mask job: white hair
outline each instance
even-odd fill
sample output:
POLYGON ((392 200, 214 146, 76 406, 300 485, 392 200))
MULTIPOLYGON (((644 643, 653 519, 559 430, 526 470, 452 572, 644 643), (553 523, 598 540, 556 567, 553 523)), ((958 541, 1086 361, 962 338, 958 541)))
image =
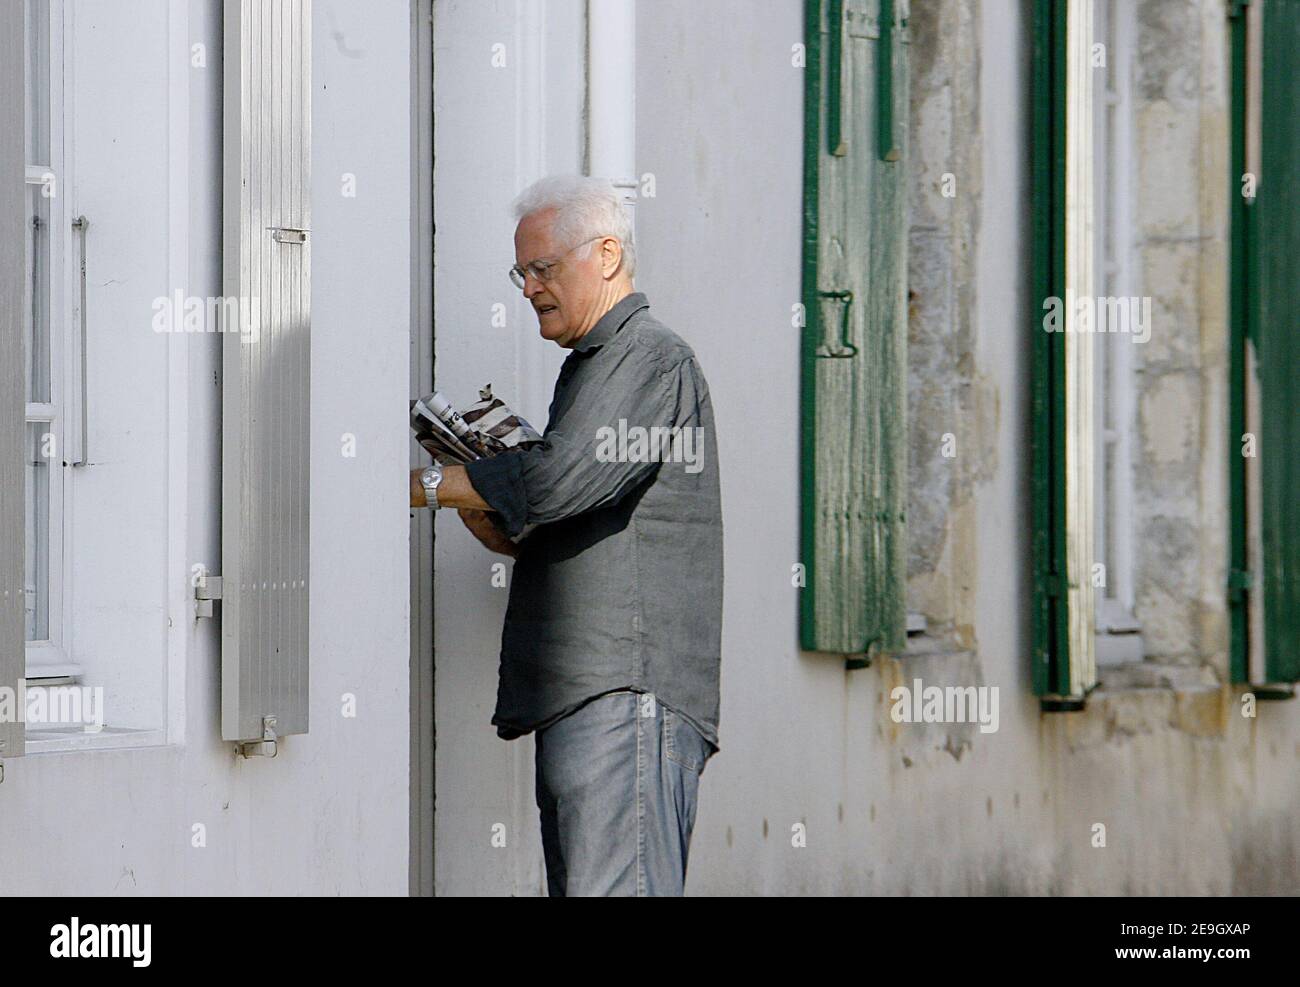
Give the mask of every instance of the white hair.
MULTIPOLYGON (((528 187, 514 200, 513 209, 516 221, 548 209, 556 209, 552 232, 557 241, 571 249, 599 236, 612 236, 619 240, 622 248, 622 266, 630 278, 635 272, 635 251, 630 219, 620 196, 609 180, 573 175, 558 175, 541 179, 528 187)), ((592 244, 588 243, 583 256, 589 256, 592 244)))

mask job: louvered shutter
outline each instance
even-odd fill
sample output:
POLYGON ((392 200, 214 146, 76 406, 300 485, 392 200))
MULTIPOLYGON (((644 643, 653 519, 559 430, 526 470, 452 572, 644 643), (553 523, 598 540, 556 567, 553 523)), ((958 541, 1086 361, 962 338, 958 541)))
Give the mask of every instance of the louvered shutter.
POLYGON ((24 347, 21 326, 26 265, 25 248, 29 236, 25 222, 25 152, 24 3, 0 3, 0 780, 3 776, 3 759, 21 755, 24 750, 24 725, 20 718, 25 661, 24 587, 25 566, 23 444, 25 421, 24 347))
POLYGON ((310 333, 310 159, 311 6, 309 0, 227 0, 225 30, 225 145, 224 252, 227 331, 223 337, 222 738, 253 743, 246 752, 274 753, 274 737, 307 732, 309 671, 308 628, 310 333), (238 298, 243 326, 234 326, 229 299, 238 298))
POLYGON ((801 364, 801 553, 807 583, 801 591, 801 642, 803 649, 856 655, 902 649, 905 640, 906 306, 907 30, 903 0, 808 0, 806 7, 804 268, 801 364))
POLYGON ((1257 332, 1260 415, 1258 443, 1262 540, 1260 599, 1263 605, 1264 675, 1269 684, 1300 681, 1300 454, 1300 262, 1300 0, 1267 0, 1263 5, 1260 170, 1256 201, 1252 206, 1257 226, 1254 262, 1257 266, 1257 332))
POLYGON ((1078 331, 1077 315, 1063 303, 1093 297, 1092 256, 1092 114, 1089 56, 1093 0, 1035 0, 1033 13, 1032 116, 1032 201, 1033 287, 1028 324, 1032 370, 1032 499, 1034 579, 1034 642, 1032 680, 1045 709, 1076 709, 1096 684, 1094 602, 1092 581, 1093 549, 1094 419, 1093 334, 1078 331), (1063 331, 1044 331, 1045 301, 1060 299, 1063 331))

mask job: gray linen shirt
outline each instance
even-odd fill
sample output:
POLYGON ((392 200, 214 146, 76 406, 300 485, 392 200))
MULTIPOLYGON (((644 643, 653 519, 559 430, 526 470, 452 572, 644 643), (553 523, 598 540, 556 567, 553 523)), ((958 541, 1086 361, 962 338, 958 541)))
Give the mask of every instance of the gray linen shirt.
POLYGON ((539 525, 519 544, 503 631, 497 708, 492 719, 501 737, 511 739, 546 726, 599 695, 622 688, 649 693, 694 725, 717 750, 723 562, 719 478, 713 415, 707 384, 691 347, 649 313, 645 295, 634 291, 615 305, 572 347, 557 380, 542 445, 471 463, 467 468, 471 483, 514 536, 529 522, 539 525))

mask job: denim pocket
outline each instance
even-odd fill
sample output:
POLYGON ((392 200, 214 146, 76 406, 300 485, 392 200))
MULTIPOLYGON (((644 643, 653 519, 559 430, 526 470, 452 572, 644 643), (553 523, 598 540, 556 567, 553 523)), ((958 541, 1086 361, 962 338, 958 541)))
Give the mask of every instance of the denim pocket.
POLYGON ((706 756, 707 744, 694 727, 666 706, 661 705, 662 713, 665 752, 667 757, 682 767, 693 772, 701 773, 706 756))

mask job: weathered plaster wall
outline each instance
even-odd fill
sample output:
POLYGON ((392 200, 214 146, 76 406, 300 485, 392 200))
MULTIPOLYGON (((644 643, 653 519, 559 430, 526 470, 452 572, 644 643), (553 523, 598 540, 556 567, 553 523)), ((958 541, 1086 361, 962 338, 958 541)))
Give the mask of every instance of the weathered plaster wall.
POLYGON ((1137 8, 1135 241, 1143 293, 1152 297, 1153 325, 1149 343, 1135 347, 1138 429, 1134 459, 1136 611, 1150 658, 1161 664, 1212 665, 1221 681, 1226 675, 1227 626, 1226 621, 1226 320, 1228 181, 1227 20, 1219 0, 1141 0, 1137 8))
POLYGON ((975 258, 981 222, 983 141, 980 120, 980 47, 969 43, 978 21, 978 2, 955 0, 942 4, 914 4, 909 16, 911 84, 908 377, 908 607, 924 615, 933 645, 973 646, 974 602, 970 574, 976 567, 972 494, 976 484, 996 470, 998 395, 975 365, 975 258))

